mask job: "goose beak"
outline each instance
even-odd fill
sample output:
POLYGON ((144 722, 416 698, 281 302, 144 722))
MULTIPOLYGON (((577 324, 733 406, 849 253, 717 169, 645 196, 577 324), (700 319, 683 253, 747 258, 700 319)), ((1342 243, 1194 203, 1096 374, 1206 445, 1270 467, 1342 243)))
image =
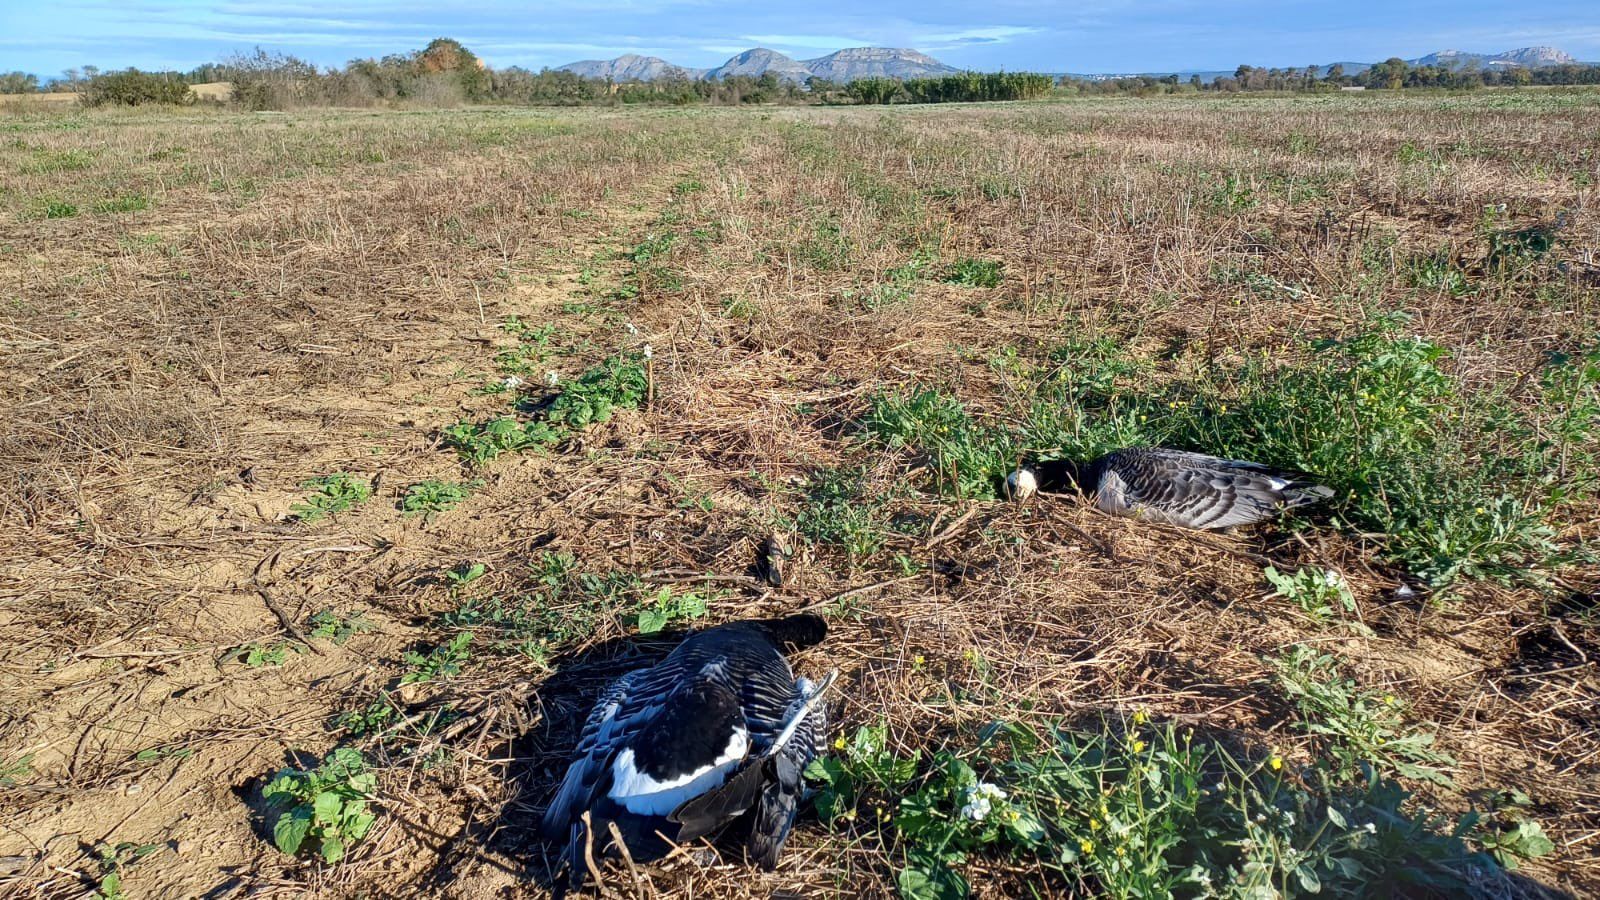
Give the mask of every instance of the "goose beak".
POLYGON ((1021 468, 1010 474, 1006 480, 1007 494, 1014 500, 1024 500, 1037 492, 1037 481, 1033 472, 1026 468, 1021 468))

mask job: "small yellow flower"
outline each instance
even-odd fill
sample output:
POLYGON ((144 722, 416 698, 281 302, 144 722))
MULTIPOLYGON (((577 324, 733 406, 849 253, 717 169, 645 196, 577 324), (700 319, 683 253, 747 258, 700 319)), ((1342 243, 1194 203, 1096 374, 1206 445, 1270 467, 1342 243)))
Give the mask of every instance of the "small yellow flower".
POLYGON ((834 745, 835 749, 842 750, 846 747, 846 741, 842 735, 835 740, 834 745))
POLYGON ((1282 758, 1276 755, 1274 755, 1269 761, 1270 767, 1274 770, 1281 770, 1284 764, 1282 758))
POLYGON ((1091 830, 1099 830, 1100 827, 1102 827, 1100 821, 1097 819, 1091 818, 1089 822, 1091 830))
POLYGON ((922 654, 918 654, 913 657, 913 661, 914 665, 921 667, 925 662, 925 658, 922 654))
POLYGON ((1384 696, 1383 701, 1385 705, 1394 706, 1398 702, 1396 697, 1391 694, 1384 696))
POLYGON ((1093 842, 1087 839, 1080 840, 1080 848, 1083 854, 1090 854, 1094 851, 1094 846, 1093 842))
POLYGON ((1126 851, 1124 847, 1118 847, 1115 852, 1118 857, 1126 856, 1126 851))
POLYGON ((1169 402, 1169 409, 1176 409, 1177 405, 1176 401, 1171 401, 1173 402, 1169 402))
POLYGON ((1220 404, 1220 412, 1226 413, 1229 407, 1225 404, 1220 404))
POLYGON ((1132 744, 1132 750, 1136 753, 1142 753, 1147 745, 1143 740, 1135 740, 1132 744))
POLYGON ((1149 717, 1147 713, 1142 710, 1137 710, 1133 716, 1133 722, 1136 726, 1144 724, 1148 721, 1149 717))
POLYGON ((1484 507, 1477 507, 1475 510, 1476 514, 1481 515, 1485 514, 1486 511, 1484 507))

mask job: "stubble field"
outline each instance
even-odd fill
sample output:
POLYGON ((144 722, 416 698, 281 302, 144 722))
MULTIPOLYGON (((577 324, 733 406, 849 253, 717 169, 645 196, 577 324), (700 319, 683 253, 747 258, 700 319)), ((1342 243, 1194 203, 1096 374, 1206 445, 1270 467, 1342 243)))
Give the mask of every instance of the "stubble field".
POLYGON ((883 109, 30 113, 0 119, 0 894, 28 897, 546 896, 552 856, 533 831, 585 711, 605 681, 664 652, 681 628, 807 608, 829 616, 831 637, 796 662, 810 676, 838 667, 831 766, 774 874, 688 850, 661 864, 611 870, 608 891, 669 896, 1028 896, 1346 893, 1588 897, 1600 892, 1600 586, 1593 551, 1600 424, 1600 92, 1128 100, 883 109), (1023 453, 1089 454, 1142 442, 1235 454, 1317 471, 1340 491, 1328 508, 1243 534, 1198 535, 1099 514, 1073 497, 1006 503, 996 483, 1023 453), (280 768, 312 769, 336 747, 356 748, 374 774, 368 812, 337 865, 279 852, 262 789, 280 768), (776 533, 796 551, 781 590, 752 577, 760 543, 776 533), (973 820, 966 767, 1010 792, 990 819, 973 820))

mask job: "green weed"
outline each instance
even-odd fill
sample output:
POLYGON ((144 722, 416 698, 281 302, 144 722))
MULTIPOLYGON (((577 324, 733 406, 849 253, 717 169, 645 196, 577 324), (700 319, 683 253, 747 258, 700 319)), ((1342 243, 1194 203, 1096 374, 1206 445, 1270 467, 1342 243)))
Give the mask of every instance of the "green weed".
POLYGON ((70 218, 78 215, 79 209, 76 205, 68 202, 56 200, 46 200, 43 205, 41 211, 43 218, 52 219, 70 218))
POLYGON ((612 356, 574 379, 538 417, 524 422, 510 416, 501 416, 483 423, 459 422, 444 429, 445 442, 465 459, 477 463, 489 461, 504 453, 554 445, 565 439, 573 432, 591 424, 608 422, 617 409, 636 409, 645 397, 647 382, 642 355, 612 356))
POLYGON ((426 653, 407 651, 401 659, 411 668, 400 676, 400 684, 431 682, 459 674, 472 654, 468 648, 475 635, 470 630, 457 633, 449 642, 434 647, 426 653))
POLYGON ((223 659, 237 661, 250 668, 277 667, 286 663, 291 653, 301 653, 300 645, 290 642, 278 642, 267 644, 252 642, 231 650, 223 659))
POLYGON ((968 287, 991 288, 999 286, 1002 279, 1002 265, 999 261, 968 258, 964 258, 952 264, 942 277, 942 281, 968 287))
POLYGON ((826 470, 813 474, 806 487, 807 502, 797 514, 795 523, 799 532, 812 541, 842 547, 853 564, 866 560, 880 549, 886 537, 887 517, 884 498, 865 495, 860 474, 841 470, 826 470))
POLYGON ((1451 757, 1432 748, 1433 736, 1406 726, 1403 702, 1391 694, 1361 688, 1354 680, 1340 676, 1335 659, 1303 645, 1296 645, 1274 662, 1280 686, 1299 709, 1301 731, 1323 738, 1320 759, 1335 778, 1354 782, 1368 767, 1386 775, 1390 772, 1447 786, 1454 784, 1443 770, 1456 764, 1451 757))
POLYGON ((346 511, 367 500, 371 494, 371 483, 344 472, 336 472, 328 475, 308 479, 300 483, 301 488, 315 491, 299 503, 291 506, 290 513, 301 522, 312 522, 337 513, 346 511))
POLYGON ((19 166, 19 172, 24 175, 41 174, 55 174, 80 171, 90 168, 94 161, 94 153, 85 149, 69 149, 60 151, 42 150, 35 151, 29 160, 19 166))
POLYGON ((1462 839, 1475 834, 1476 818, 1469 815, 1450 825, 1414 808, 1409 794, 1391 781, 1373 779, 1344 788, 1310 787, 1292 779, 1276 755, 1253 763, 1171 726, 1148 727, 1137 713, 1130 728, 1093 731, 1054 729, 1044 732, 1000 722, 984 729, 972 750, 935 752, 927 763, 883 751, 880 736, 858 732, 856 743, 835 742, 836 754, 814 761, 806 773, 821 784, 815 800, 824 821, 874 833, 899 860, 898 890, 905 900, 955 900, 972 892, 963 870, 974 854, 1022 857, 1097 895, 1120 898, 1183 896, 1284 897, 1434 890, 1449 896, 1494 875, 1495 862, 1462 839))
POLYGON ((139 844, 132 842, 121 842, 113 844, 103 842, 95 845, 93 851, 101 876, 90 896, 94 900, 124 900, 126 896, 123 882, 126 869, 146 857, 164 848, 163 844, 139 844))
POLYGON ((437 513, 449 511, 453 509, 470 496, 474 485, 431 479, 410 485, 402 498, 400 506, 403 513, 407 515, 422 515, 428 518, 437 513))
POLYGON ((1016 462, 1014 446, 1004 431, 975 425, 960 402, 953 397, 937 390, 917 390, 910 393, 889 393, 876 395, 863 424, 870 435, 890 449, 913 449, 925 455, 932 468, 937 489, 957 497, 992 498, 999 478, 1016 462))
POLYGON ((314 849, 329 865, 339 862, 351 847, 366 836, 377 817, 368 807, 376 785, 376 776, 368 770, 361 752, 351 748, 337 748, 329 753, 317 768, 307 771, 283 769, 262 790, 270 813, 274 817, 272 826, 274 843, 281 852, 291 856, 298 855, 302 849, 314 849))
POLYGON ((1267 581, 1273 585, 1276 595, 1295 603, 1316 621, 1324 624, 1344 613, 1356 613, 1356 606, 1354 596, 1342 575, 1334 570, 1303 568, 1291 574, 1280 573, 1275 567, 1268 566, 1263 573, 1267 581))
POLYGON ((341 615, 333 609, 323 609, 312 615, 308 620, 310 637, 330 640, 336 645, 342 645, 352 637, 358 634, 373 630, 375 626, 359 611, 346 616, 341 615))
POLYGON ((32 765, 35 755, 30 753, 8 762, 0 762, 0 787, 10 787, 15 786, 32 773, 32 765))
POLYGON ((705 595, 693 592, 675 594, 669 586, 663 586, 654 595, 642 604, 636 616, 637 627, 640 634, 652 634, 662 631, 670 624, 690 621, 703 617, 707 612, 709 600, 705 595))

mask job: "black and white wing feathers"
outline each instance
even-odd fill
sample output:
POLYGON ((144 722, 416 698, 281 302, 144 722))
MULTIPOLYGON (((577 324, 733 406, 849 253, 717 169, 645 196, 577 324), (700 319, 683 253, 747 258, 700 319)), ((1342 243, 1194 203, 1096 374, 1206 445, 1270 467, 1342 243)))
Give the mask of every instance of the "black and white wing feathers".
POLYGON ((1192 452, 1151 448, 1136 448, 1116 451, 1098 459, 1090 468, 1096 499, 1101 508, 1118 514, 1140 516, 1189 528, 1216 529, 1255 523, 1277 516, 1283 510, 1326 499, 1333 493, 1304 474, 1246 461, 1230 460, 1192 452))

